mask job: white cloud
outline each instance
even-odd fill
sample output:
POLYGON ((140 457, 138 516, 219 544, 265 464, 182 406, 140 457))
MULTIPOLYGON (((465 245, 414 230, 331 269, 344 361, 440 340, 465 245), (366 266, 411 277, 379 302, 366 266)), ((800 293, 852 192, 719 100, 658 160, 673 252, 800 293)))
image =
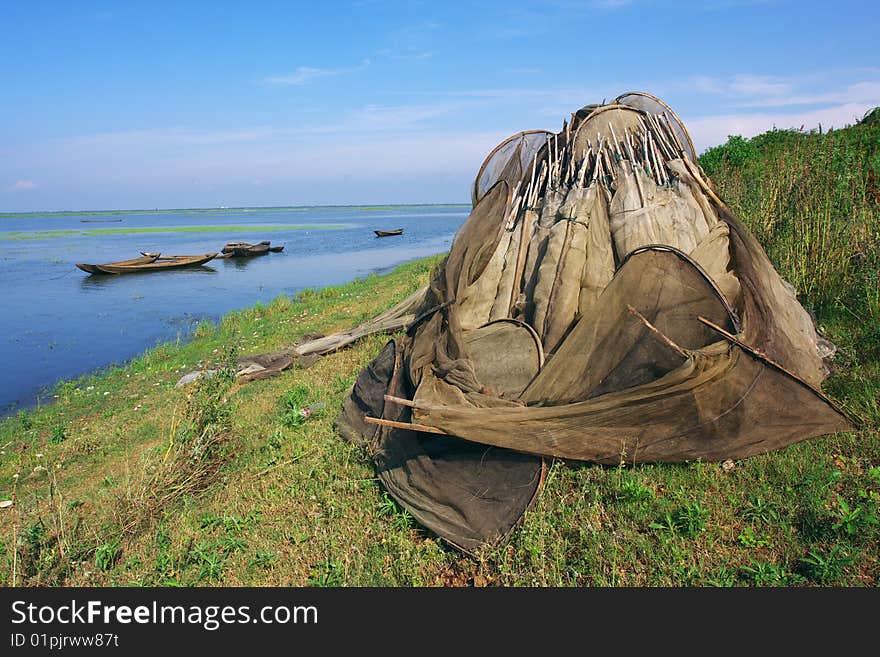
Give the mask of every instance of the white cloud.
POLYGON ((741 107, 777 107, 803 105, 839 104, 854 103, 872 103, 880 106, 880 82, 868 81, 862 81, 848 86, 842 89, 822 93, 810 94, 789 94, 766 98, 761 98, 737 104, 741 107))
POLYGON ((735 107, 781 107, 785 106, 860 103, 871 103, 880 104, 880 82, 877 78, 877 71, 867 70, 850 72, 830 71, 788 77, 745 74, 739 74, 727 77, 692 76, 688 82, 691 88, 703 94, 729 100, 735 107), (856 73, 867 74, 872 78, 853 79, 856 73), (848 77, 851 81, 843 82, 848 77))
POLYGON ((730 134, 750 137, 775 127, 780 129, 793 128, 841 127, 858 121, 867 110, 880 105, 880 70, 864 68, 845 70, 827 70, 788 76, 741 74, 725 77, 696 76, 689 79, 690 87, 703 96, 715 97, 722 102, 715 113, 685 121, 698 150, 724 142, 730 134))
POLYGON ((739 74, 724 78, 715 78, 707 76, 695 76, 690 80, 695 89, 707 94, 727 97, 780 96, 791 92, 794 85, 794 80, 777 77, 746 74, 739 74))
POLYGON ((37 188, 37 184, 30 180, 19 180, 15 182, 15 183, 8 187, 8 191, 12 192, 33 190, 37 188))
POLYGON ((368 67, 370 63, 370 59, 364 59, 360 65, 351 67, 335 68, 319 68, 303 66, 297 67, 292 75, 270 76, 262 79, 262 83, 267 86, 276 87, 303 86, 321 78, 333 77, 363 70, 368 67))

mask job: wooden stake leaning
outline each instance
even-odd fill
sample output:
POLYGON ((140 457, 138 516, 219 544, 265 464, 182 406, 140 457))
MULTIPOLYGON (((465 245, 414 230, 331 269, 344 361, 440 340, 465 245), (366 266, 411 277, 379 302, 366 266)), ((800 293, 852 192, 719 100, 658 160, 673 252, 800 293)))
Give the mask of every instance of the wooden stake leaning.
POLYGON ((678 345, 658 329, 646 318, 631 305, 627 304, 628 311, 645 325, 653 335, 685 359, 690 358, 691 354, 688 350, 678 345))
POLYGON ((364 420, 366 423, 393 428, 397 428, 425 433, 441 435, 451 435, 435 427, 412 423, 401 422, 376 418, 369 416, 365 416, 364 420))

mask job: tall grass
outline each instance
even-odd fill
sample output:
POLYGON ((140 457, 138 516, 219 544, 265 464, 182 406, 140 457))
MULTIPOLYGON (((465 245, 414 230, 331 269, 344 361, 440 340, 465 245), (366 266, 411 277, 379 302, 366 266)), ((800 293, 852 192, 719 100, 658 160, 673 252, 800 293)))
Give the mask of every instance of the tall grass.
POLYGON ((854 126, 825 133, 817 131, 774 130, 749 140, 732 136, 726 144, 709 150, 699 160, 715 184, 720 194, 753 231, 784 278, 794 285, 802 301, 815 310, 844 309, 865 322, 880 323, 880 281, 880 193, 877 186, 880 179, 880 123, 865 121, 854 126))

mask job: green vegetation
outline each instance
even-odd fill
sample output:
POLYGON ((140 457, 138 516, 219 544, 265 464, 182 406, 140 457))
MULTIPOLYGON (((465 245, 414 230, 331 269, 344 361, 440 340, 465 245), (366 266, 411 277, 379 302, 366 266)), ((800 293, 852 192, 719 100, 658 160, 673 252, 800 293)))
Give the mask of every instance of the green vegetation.
POLYGON ((58 386, 56 403, 0 422, 0 500, 14 499, 14 506, 0 510, 0 582, 36 585, 670 585, 741 586, 878 585, 880 537, 880 315, 878 311, 878 125, 868 123, 828 134, 777 131, 748 141, 737 138, 705 154, 702 163, 721 193, 761 239, 784 276, 793 282, 839 352, 826 390, 863 424, 858 432, 828 436, 737 462, 607 467, 558 461, 550 465, 543 494, 509 542, 472 560, 449 549, 423 529, 382 490, 364 453, 336 436, 332 423, 347 389, 388 338, 374 335, 309 367, 239 387, 228 371, 235 354, 273 350, 313 334, 352 326, 399 301, 426 280, 438 257, 408 264, 387 275, 277 300, 232 314, 217 325, 202 323, 192 343, 160 346, 126 366, 58 386), (178 376, 197 367, 219 370, 189 388, 174 389, 178 376), (327 406, 307 419, 298 410, 318 402, 327 406))
POLYGON ((880 320, 880 213, 880 122, 869 117, 878 115, 876 110, 861 123, 846 129, 822 133, 817 131, 774 130, 747 140, 734 135, 726 144, 708 150, 700 159, 701 165, 716 184, 720 195, 750 227, 784 277, 796 287, 803 301, 824 317, 834 317, 841 312, 854 313, 866 322, 872 321, 876 331, 880 320))
POLYGON ((34 240, 58 238, 76 236, 95 236, 164 233, 201 233, 224 232, 242 233, 251 232, 274 232, 288 230, 330 230, 347 228, 348 224, 273 224, 269 225, 239 225, 235 226, 221 225, 174 226, 86 229, 82 230, 66 229, 48 230, 28 232, 24 231, 12 231, 0 232, 0 240, 34 240))
POLYGON ((11 218, 57 216, 77 217, 81 216, 110 217, 122 215, 162 215, 170 213, 194 215, 217 214, 237 214, 253 212, 258 212, 262 215, 271 212, 304 212, 337 211, 341 209, 348 209, 369 211, 374 210, 391 210, 408 209, 417 210, 426 209, 471 208, 469 204, 396 204, 365 206, 355 205, 282 206, 272 207, 250 207, 155 209, 149 210, 60 211, 44 212, 0 213, 0 219, 11 218))

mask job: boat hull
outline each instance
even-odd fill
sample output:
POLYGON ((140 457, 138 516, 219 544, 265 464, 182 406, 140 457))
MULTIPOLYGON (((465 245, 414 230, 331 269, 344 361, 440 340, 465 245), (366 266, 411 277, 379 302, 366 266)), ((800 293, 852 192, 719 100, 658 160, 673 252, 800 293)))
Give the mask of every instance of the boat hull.
POLYGON ((143 253, 141 257, 128 260, 109 263, 102 265, 82 263, 75 263, 77 268, 90 274, 101 274, 108 273, 99 268, 103 267, 120 266, 120 267, 133 266, 152 263, 161 257, 159 253, 143 253))
POLYGON ((96 266, 101 272, 109 274, 118 274, 148 272, 161 271, 186 267, 199 266, 204 264, 216 257, 216 253, 194 256, 173 256, 163 259, 158 259, 151 262, 141 264, 121 265, 116 264, 100 265, 96 266))
POLYGON ((267 254, 271 250, 269 241, 265 241, 254 245, 241 242, 231 242, 224 246, 221 252, 224 254, 229 254, 233 257, 247 257, 267 254))

